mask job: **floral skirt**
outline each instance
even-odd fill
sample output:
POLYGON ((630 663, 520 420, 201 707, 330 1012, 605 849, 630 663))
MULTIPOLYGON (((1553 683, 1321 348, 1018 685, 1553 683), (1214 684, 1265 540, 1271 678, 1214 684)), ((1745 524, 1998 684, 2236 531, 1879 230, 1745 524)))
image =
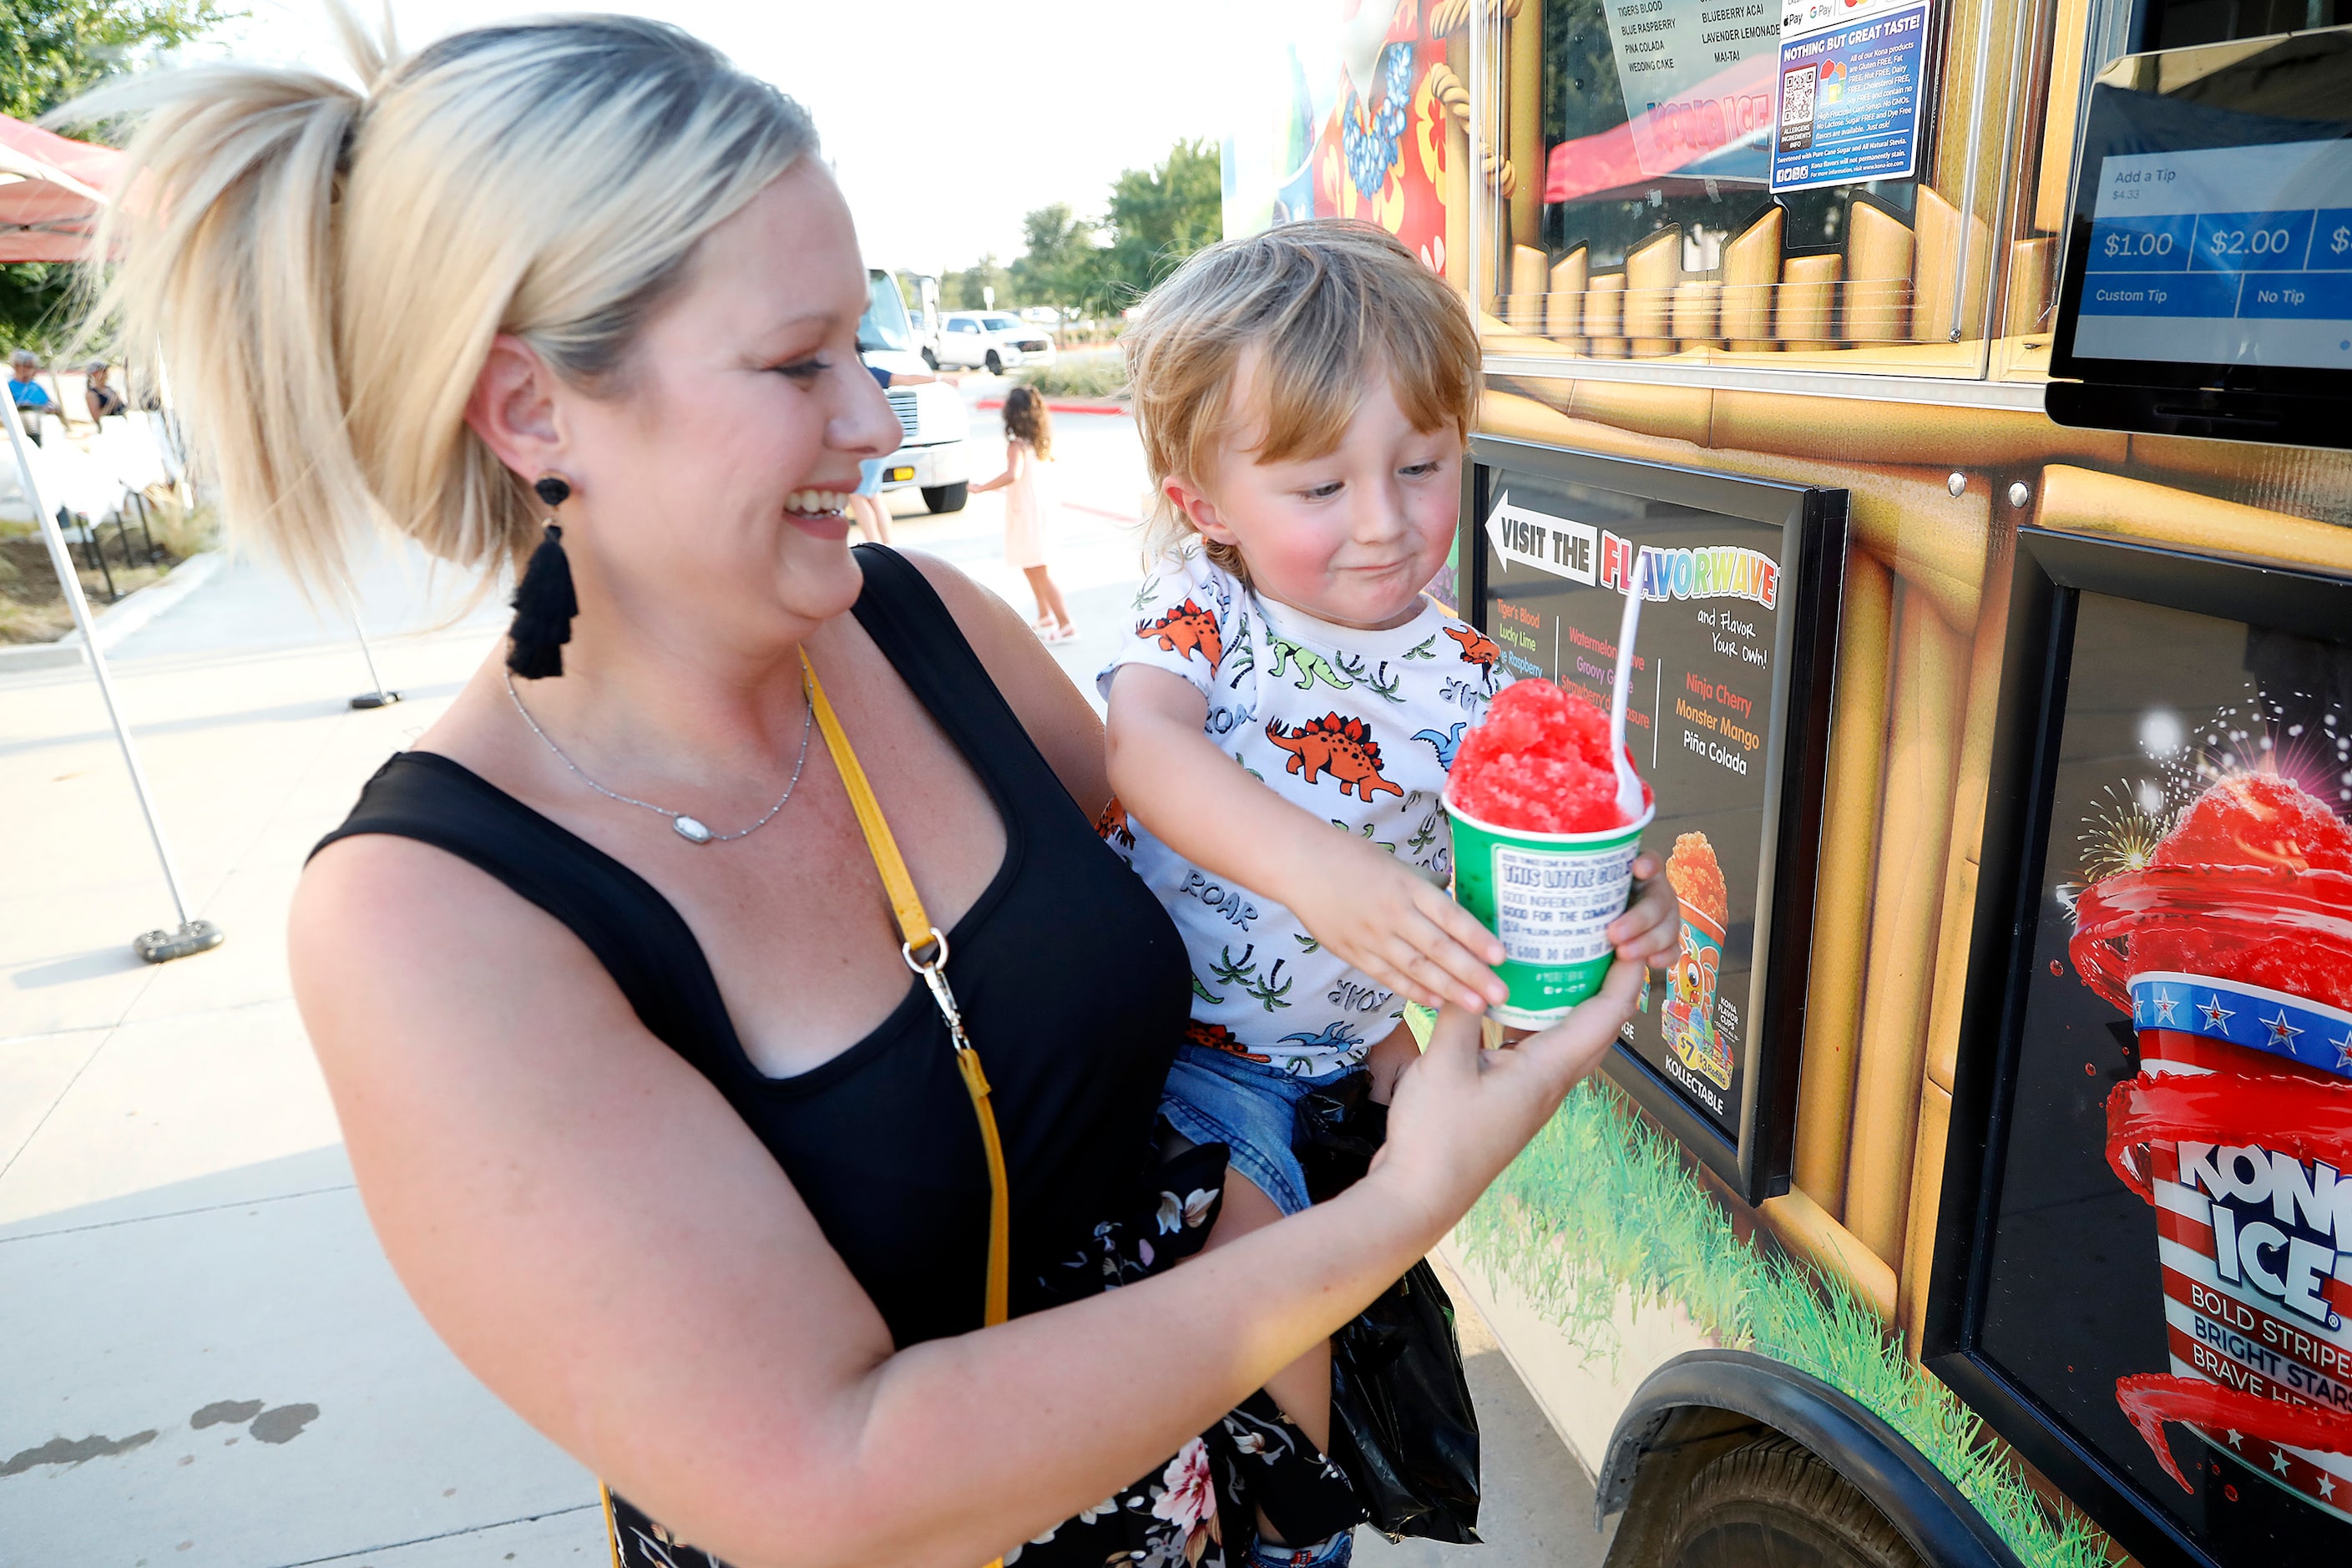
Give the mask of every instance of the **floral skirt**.
MULTIPOLYGON (((1343 1471, 1316 1447, 1261 1389, 1168 1460, 1126 1488, 1004 1554, 1006 1568, 1101 1568, 1116 1563, 1137 1568, 1236 1568, 1245 1561, 1261 1513, 1288 1542, 1318 1542, 1366 1517, 1343 1471)), ((1202 1144, 1163 1163, 1134 1213, 1097 1226, 1091 1238, 1055 1262, 1039 1283, 1051 1303, 1066 1303, 1162 1272, 1201 1250, 1220 1210, 1227 1154, 1223 1144, 1202 1144)), ((617 1495, 607 1493, 607 1519, 618 1568, 727 1568, 725 1563, 678 1540, 617 1495)))

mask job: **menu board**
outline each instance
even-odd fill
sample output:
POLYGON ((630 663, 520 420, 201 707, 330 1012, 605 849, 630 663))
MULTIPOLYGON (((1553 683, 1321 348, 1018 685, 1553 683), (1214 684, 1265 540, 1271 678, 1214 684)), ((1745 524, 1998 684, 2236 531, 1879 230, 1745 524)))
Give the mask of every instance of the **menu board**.
MULTIPOLYGON (((2029 582, 2021 675, 2003 723, 2046 773, 2037 786, 1993 785, 2004 801, 2038 798, 2038 826, 1996 811, 1985 841, 1987 884, 1959 1101, 1989 1104, 1992 1157, 1977 1205, 1948 1195, 1945 1217, 1979 1306, 1969 1356, 2032 1408, 1994 1422, 2139 1556, 2238 1564, 2352 1563, 2352 586, 2338 584, 2305 627, 2272 619, 2296 596, 2287 574, 2200 563, 2167 570, 2246 577, 2240 601, 2201 611, 2084 585, 2048 620, 2054 682, 2042 676, 2029 582), (2095 1476, 2062 1473, 2095 1455, 2095 1476), (2032 1425, 2061 1434, 2055 1455, 2032 1425)), ((2082 541, 2046 544, 2027 531, 2018 571, 2031 579, 2054 547, 2082 554, 2082 541)), ((2144 550, 2123 559, 2146 582, 2166 556, 2144 550)))
POLYGON ((1738 1142, 1753 1054, 1758 910, 1767 865, 1768 736, 1772 732, 1787 563, 1787 527, 1503 467, 1490 471, 1486 486, 1483 622, 1508 673, 1550 679, 1607 711, 1626 593, 1643 594, 1627 714, 1627 742, 1657 804, 1643 848, 1664 862, 1682 908, 1681 948, 1674 965, 1646 994, 1624 1041, 1727 1139, 1738 1142))
POLYGON ((1780 33, 1769 0, 1608 0, 1604 6, 1614 63, 1638 167, 1646 175, 1665 176, 1687 172, 1694 163, 1755 137, 1769 112, 1772 54, 1780 33))

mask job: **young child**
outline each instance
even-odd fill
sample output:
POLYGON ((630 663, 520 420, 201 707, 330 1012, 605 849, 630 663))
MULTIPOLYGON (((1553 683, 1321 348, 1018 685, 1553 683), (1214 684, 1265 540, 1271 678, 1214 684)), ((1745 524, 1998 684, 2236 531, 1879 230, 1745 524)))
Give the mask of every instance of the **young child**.
POLYGON ((1052 427, 1050 412, 1043 396, 1031 387, 1018 384, 1007 394, 1002 416, 1007 438, 1005 472, 994 479, 971 487, 975 493, 1006 489, 1004 552, 1007 563, 1024 573, 1038 609, 1034 630, 1048 644, 1069 642, 1078 635, 1058 587, 1052 580, 1045 558, 1045 533, 1053 513, 1053 499, 1045 467, 1051 463, 1052 427))
MULTIPOLYGON (((1378 1100, 1418 1051, 1399 1020, 1405 1001, 1481 1007, 1504 1000, 1501 943, 1447 897, 1451 841, 1440 801, 1454 748, 1504 681, 1494 643, 1423 596, 1454 540, 1480 351, 1463 303, 1392 237, 1367 224, 1300 222, 1201 251, 1154 293, 1128 337, 1131 383, 1168 552, 1136 598, 1133 630, 1102 676, 1114 801, 1103 826, 1176 919, 1193 968, 1193 1023, 1166 1086, 1161 1112, 1187 1140, 1229 1144, 1232 1173, 1213 1244, 1308 1206, 1305 1176, 1291 1147, 1296 1107, 1306 1093, 1368 1066, 1378 1100)), ((1328 1346, 1269 1380, 1266 1390, 1318 1447, 1328 1447, 1328 1346)), ((1343 1532, 1266 1562, 1345 1563, 1352 1535, 1343 1532)))

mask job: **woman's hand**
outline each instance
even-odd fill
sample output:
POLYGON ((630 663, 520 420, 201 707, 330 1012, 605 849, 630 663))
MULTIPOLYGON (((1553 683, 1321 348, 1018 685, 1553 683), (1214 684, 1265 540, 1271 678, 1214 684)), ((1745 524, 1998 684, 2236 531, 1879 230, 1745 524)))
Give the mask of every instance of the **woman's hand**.
POLYGON ((1384 1202, 1420 1209, 1432 1243, 1454 1224, 1555 1111, 1566 1093, 1598 1066, 1633 1012, 1641 984, 1641 965, 1622 958, 1613 963, 1600 990, 1557 1024, 1503 1049, 1481 1049, 1479 1022, 1468 1013, 1451 1006, 1440 1010, 1427 1051, 1401 1075, 1389 1112, 1387 1142, 1360 1189, 1379 1191, 1384 1202))
POLYGON ((1664 969, 1679 944, 1678 902, 1670 884, 1660 873, 1661 865, 1654 856, 1643 855, 1634 861, 1631 870, 1636 879, 1636 895, 1628 910, 1603 931, 1618 958, 1630 963, 1664 969))

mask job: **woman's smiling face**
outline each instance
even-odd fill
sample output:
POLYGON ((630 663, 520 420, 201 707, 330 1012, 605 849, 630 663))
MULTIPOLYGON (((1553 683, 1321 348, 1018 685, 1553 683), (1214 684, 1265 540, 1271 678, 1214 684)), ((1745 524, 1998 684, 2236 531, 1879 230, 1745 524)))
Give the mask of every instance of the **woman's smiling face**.
POLYGON ((563 387, 557 395, 579 502, 567 509, 567 544, 591 557, 587 575, 633 625, 687 626, 746 650, 772 645, 850 606, 863 580, 847 550, 846 497, 859 483, 859 462, 897 449, 902 427, 857 353, 856 329, 869 293, 850 215, 831 176, 814 159, 803 159, 701 241, 679 289, 650 318, 613 384, 591 394, 563 387))

